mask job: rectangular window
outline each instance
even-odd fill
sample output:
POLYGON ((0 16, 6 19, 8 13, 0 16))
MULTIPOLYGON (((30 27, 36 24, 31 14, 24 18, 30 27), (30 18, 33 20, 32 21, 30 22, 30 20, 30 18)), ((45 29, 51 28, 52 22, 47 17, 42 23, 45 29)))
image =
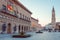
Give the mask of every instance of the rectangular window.
POLYGON ((6 9, 7 9, 5 5, 2 5, 2 11, 6 11, 6 9))
POLYGON ((21 12, 20 14, 20 19, 21 17, 21 12))
POLYGON ((23 20, 23 15, 21 15, 21 16, 23 20))
POLYGON ((26 17, 25 15, 25 19, 26 21, 26 17))
POLYGON ((28 21, 30 21, 30 18, 28 18, 28 21))
POLYGON ((25 18, 28 20, 28 17, 25 18))
POLYGON ((23 14, 23 18, 24 20, 24 16, 23 14))
POLYGON ((0 19, 1 18, 4 16, 0 15, 0 19))
POLYGON ((24 18, 25 20, 25 15, 24 18))

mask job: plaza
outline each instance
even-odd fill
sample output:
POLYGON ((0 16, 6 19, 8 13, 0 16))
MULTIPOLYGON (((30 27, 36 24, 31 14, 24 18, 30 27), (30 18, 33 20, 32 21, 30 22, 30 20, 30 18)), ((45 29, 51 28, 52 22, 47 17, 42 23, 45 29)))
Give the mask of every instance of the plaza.
POLYGON ((45 32, 41 34, 40 33, 36 34, 37 33, 28 33, 32 35, 31 37, 27 38, 12 38, 12 34, 0 34, 0 40, 60 40, 60 32, 45 32))

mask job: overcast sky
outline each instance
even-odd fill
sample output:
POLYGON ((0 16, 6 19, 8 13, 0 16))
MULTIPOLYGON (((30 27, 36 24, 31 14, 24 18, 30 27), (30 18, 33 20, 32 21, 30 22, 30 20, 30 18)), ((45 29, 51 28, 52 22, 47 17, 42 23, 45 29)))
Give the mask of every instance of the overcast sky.
POLYGON ((58 21, 59 23, 60 19, 60 0, 19 0, 21 3, 33 13, 32 16, 33 17, 39 20, 39 23, 43 26, 51 22, 51 19, 52 9, 54 5, 56 17, 56 21, 58 21))

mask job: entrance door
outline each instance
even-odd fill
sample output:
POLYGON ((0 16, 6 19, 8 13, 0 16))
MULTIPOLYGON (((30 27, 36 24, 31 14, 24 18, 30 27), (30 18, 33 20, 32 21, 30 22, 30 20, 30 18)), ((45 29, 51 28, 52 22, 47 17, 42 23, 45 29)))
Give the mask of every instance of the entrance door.
POLYGON ((10 34, 11 32, 11 24, 9 22, 7 29, 7 33, 10 34))

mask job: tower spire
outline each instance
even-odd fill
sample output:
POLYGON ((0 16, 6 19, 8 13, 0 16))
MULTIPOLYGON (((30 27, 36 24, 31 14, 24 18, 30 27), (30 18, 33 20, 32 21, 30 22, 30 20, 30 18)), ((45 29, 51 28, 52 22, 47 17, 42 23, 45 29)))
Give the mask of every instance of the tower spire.
POLYGON ((53 7, 52 11, 54 12, 55 11, 54 6, 53 7))
POLYGON ((53 12, 55 12, 54 5, 52 11, 53 12))

